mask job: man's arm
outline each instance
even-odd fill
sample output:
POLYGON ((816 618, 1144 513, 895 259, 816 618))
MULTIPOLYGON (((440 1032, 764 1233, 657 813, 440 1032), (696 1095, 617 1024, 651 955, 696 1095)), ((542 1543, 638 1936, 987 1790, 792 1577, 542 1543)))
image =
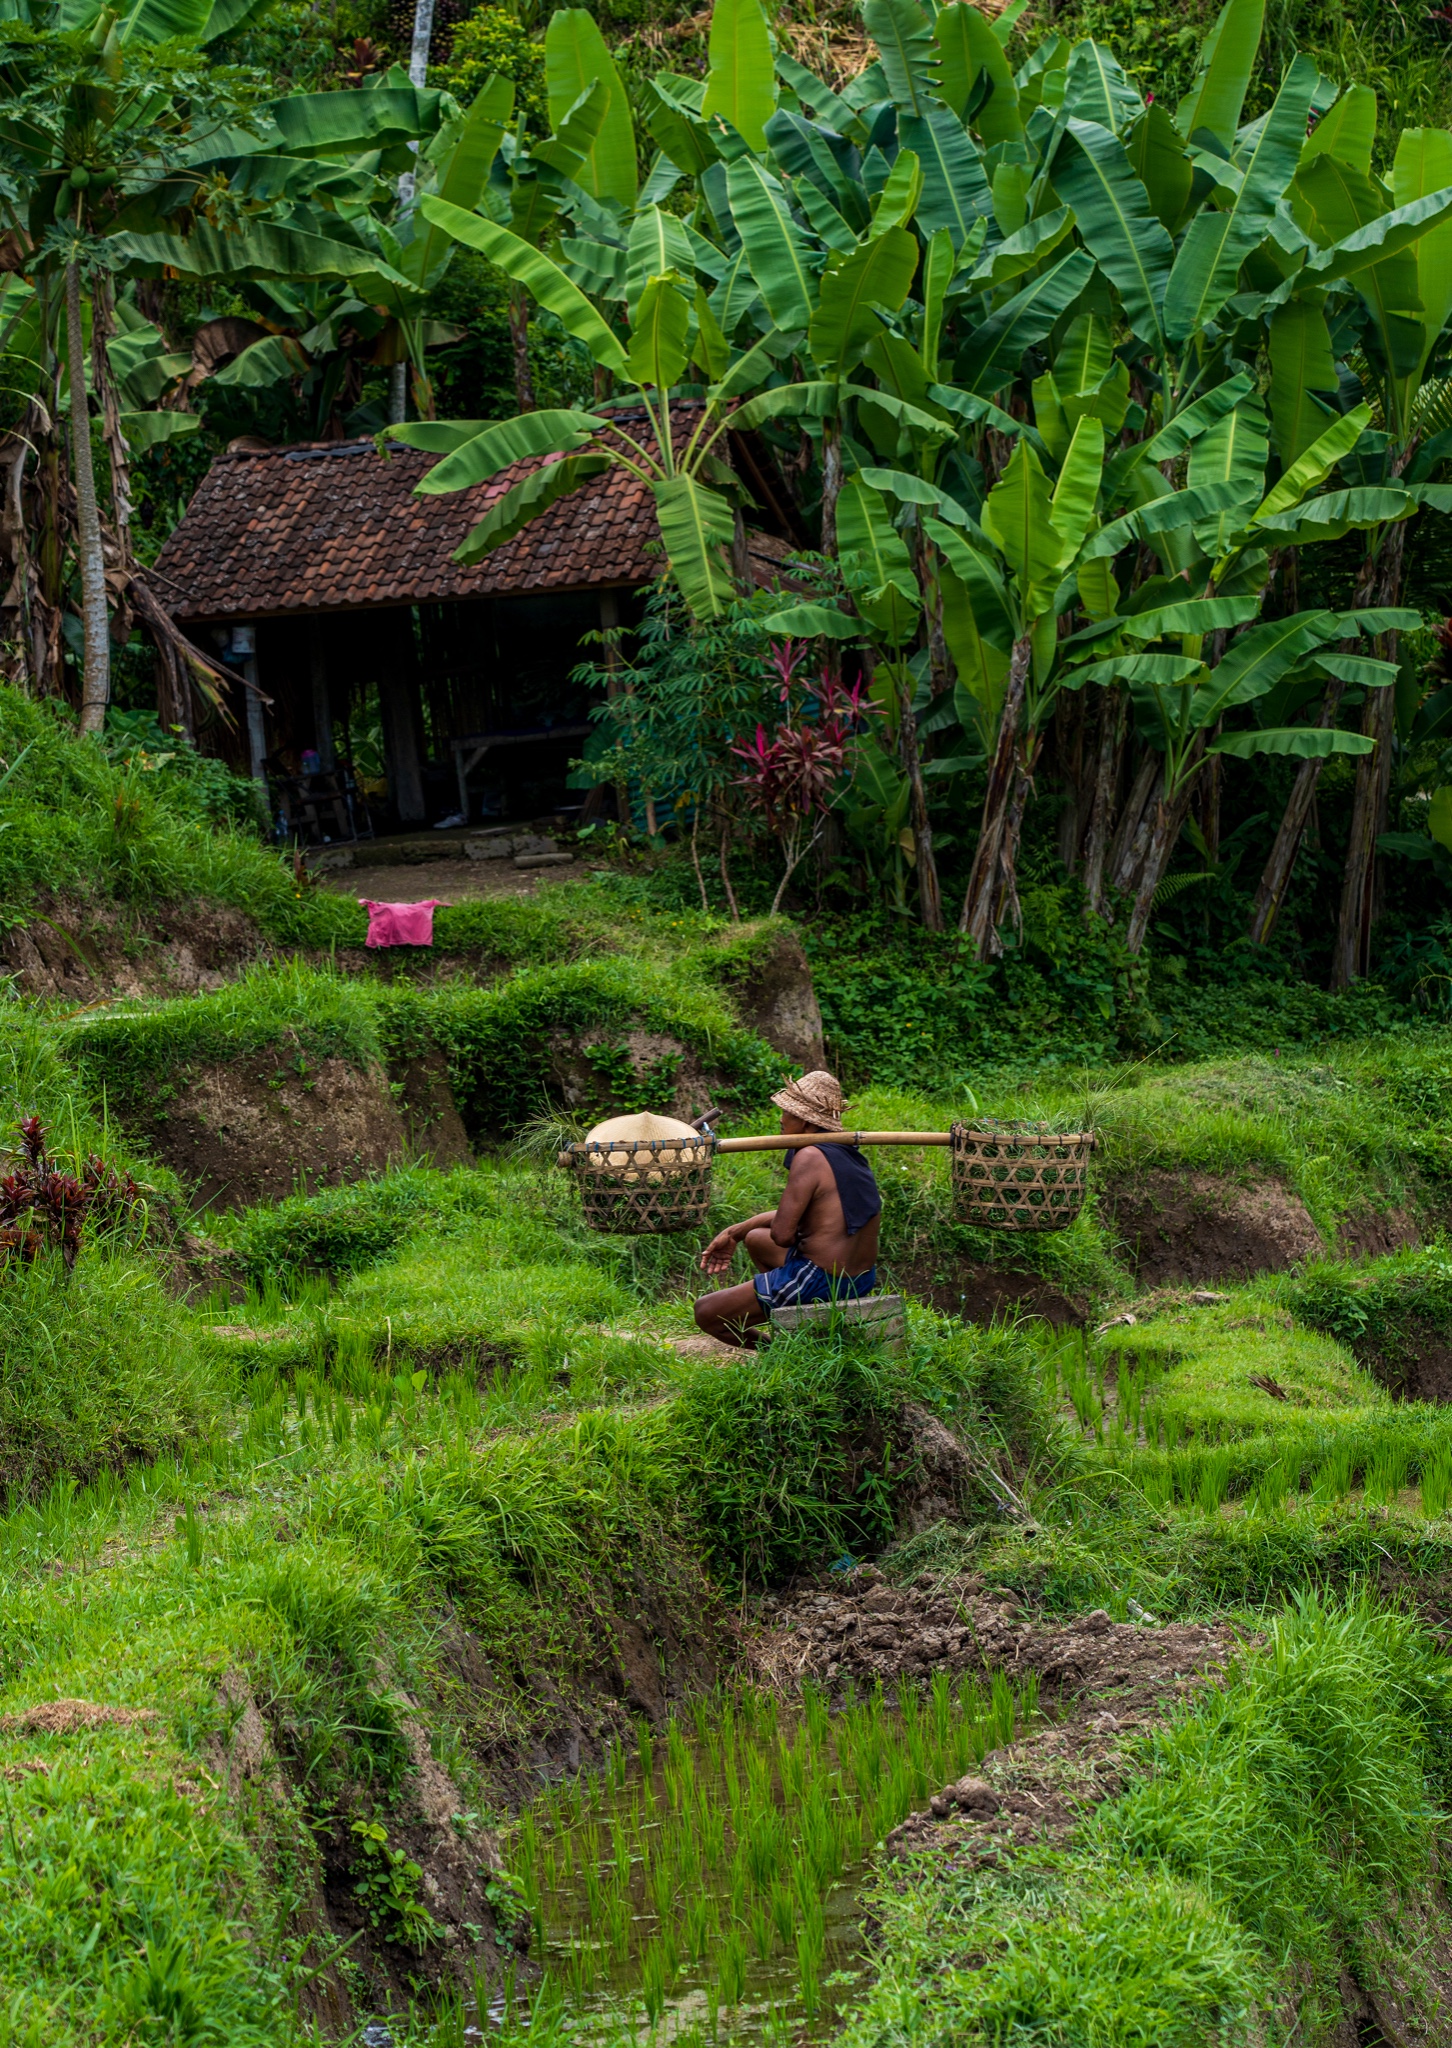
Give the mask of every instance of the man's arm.
POLYGON ((728 1270, 736 1250, 751 1230, 757 1228, 773 1228, 777 1212, 764 1212, 725 1228, 705 1248, 700 1261, 702 1271, 716 1273, 728 1270))
POLYGON ((798 1150, 791 1167, 782 1199, 769 1223, 773 1242, 788 1250, 797 1241, 804 1219, 825 1179, 835 1183, 830 1168, 819 1149, 809 1147, 798 1150))

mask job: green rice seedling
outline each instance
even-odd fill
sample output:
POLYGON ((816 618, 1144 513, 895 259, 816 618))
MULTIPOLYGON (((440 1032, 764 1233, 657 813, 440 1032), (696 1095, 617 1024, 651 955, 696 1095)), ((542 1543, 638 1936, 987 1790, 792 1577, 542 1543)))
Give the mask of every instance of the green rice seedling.
POLYGON ((727 1897, 730 1917, 733 1923, 739 1923, 745 1916, 750 1889, 750 1884, 744 1851, 738 1849, 731 1861, 727 1883, 727 1897))
POLYGON ((585 1861, 582 1871, 582 1876, 588 1924, 593 1928, 602 1918, 602 1889, 599 1871, 593 1862, 585 1861))
POLYGON ((1196 1487, 1196 1502, 1201 1512, 1208 1516, 1217 1514, 1226 1497, 1232 1468, 1232 1452, 1227 1446, 1201 1452, 1199 1459, 1199 1470, 1196 1487))
POLYGON ((1404 1440, 1392 1439, 1383 1442, 1377 1447, 1367 1471, 1365 1486, 1366 1499, 1390 1504, 1405 1486, 1410 1460, 1410 1449, 1404 1440))
POLYGON ((770 1958, 774 1944, 774 1927, 769 1905, 758 1896, 750 1904, 748 1920, 751 1943, 759 1960, 765 1962, 770 1958))
POLYGON ((615 1813, 610 1820, 612 1860, 617 1883, 628 1882, 632 1864, 629 1840, 623 1823, 619 1815, 615 1813))
POLYGON ((776 1770, 784 1799, 792 1806, 799 1805, 804 1795, 810 1752, 809 1741, 804 1730, 799 1730, 796 1741, 779 1743, 776 1754, 776 1770))
POLYGON ((670 1766, 679 1773, 684 1770, 691 1753, 681 1722, 677 1716, 672 1715, 667 1724, 666 1737, 667 1760, 670 1766))
POLYGON ((699 1838, 703 1863, 708 1870, 717 1870, 725 1860, 726 1818, 724 1810, 717 1804, 713 1804, 701 1811, 699 1819, 699 1838))
POLYGON ((646 1897, 652 1908, 663 1921, 670 1917, 677 1889, 677 1875, 673 1864, 665 1857, 658 1854, 653 1860, 646 1882, 646 1897))
POLYGON ((567 1977, 572 1998, 581 2004, 594 1991, 597 1979, 597 1965, 596 1952, 588 1943, 577 1940, 570 1944, 567 1977))
POLYGON ((1012 1685, 1005 1674, 1000 1671, 993 1675, 991 1691, 990 1715, 991 1745, 995 1747, 1007 1745, 1013 1741, 1015 1732, 1016 1699, 1012 1685))
POLYGON ((681 1942, 687 1958, 693 1962, 699 1962, 705 1955, 715 1927, 715 1919, 712 1899, 705 1892, 698 1892, 688 1898, 681 1914, 680 1927, 681 1942))
POLYGON ((1430 1519, 1439 1519, 1446 1514, 1452 1491, 1452 1448, 1436 1451, 1424 1464, 1421 1474, 1421 1506, 1423 1514, 1430 1519))
POLYGON ((808 1738, 814 1747, 821 1748, 827 1741, 830 1729, 830 1713, 827 1696, 823 1690, 813 1682, 803 1687, 802 1702, 803 1721, 808 1738))
POLYGON ((764 1750, 754 1747, 746 1752, 746 1793, 751 1806, 757 1807, 771 1802, 774 1789, 774 1777, 771 1758, 764 1750))
POLYGON ((931 1681, 931 1719, 934 1739, 941 1751, 947 1752, 952 1742, 954 1733, 954 1716, 951 1678, 946 1672, 937 1672, 931 1681))
POLYGON ((730 2009, 739 2003, 745 1987, 747 1968, 746 1944, 739 1928, 733 1927, 724 1934, 720 1947, 717 1979, 720 2003, 730 2009))
POLYGON ((785 1948, 793 1942, 797 1916, 794 1894, 801 1858, 793 1856, 790 1882, 775 1881, 771 1887, 770 1908, 773 1925, 777 1939, 785 1948))
POLYGON ((667 1967, 667 1956, 660 1940, 653 1940, 647 1944, 640 1961, 640 1978, 641 1996, 647 2019, 653 2031, 664 2012, 674 1976, 674 1970, 667 1967))
POLYGON ((618 1960, 623 1960, 628 1953, 634 1924, 631 1904, 627 1891, 619 1890, 612 1893, 607 1903, 604 1931, 612 1954, 618 1960))
POLYGON ((1138 1474, 1141 1490, 1147 1506, 1157 1511, 1162 1511, 1172 1506, 1174 1497, 1174 1477, 1168 1461, 1157 1461, 1143 1468, 1138 1474))
POLYGON ((643 1721, 638 1724, 637 1733, 637 1754, 641 1777, 645 1784, 649 1784, 652 1778, 655 1746, 654 1739, 648 1724, 643 1721))

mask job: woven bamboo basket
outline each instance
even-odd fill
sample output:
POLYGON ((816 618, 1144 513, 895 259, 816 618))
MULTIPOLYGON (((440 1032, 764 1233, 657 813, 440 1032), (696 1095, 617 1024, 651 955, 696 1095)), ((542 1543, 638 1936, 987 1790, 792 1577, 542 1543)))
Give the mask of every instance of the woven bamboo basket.
POLYGON ((593 1135, 560 1151, 557 1162, 578 1178, 586 1224, 593 1229, 615 1235, 658 1234, 697 1227, 704 1221, 710 1201, 713 1139, 685 1128, 684 1134, 661 1137, 593 1135))
POLYGON ((1087 1190, 1089 1157, 1095 1142, 1093 1132, 1064 1134, 1042 1124, 985 1122, 972 1126, 956 1123, 951 1128, 952 1182, 955 1208, 960 1220, 982 1227, 1017 1230, 1050 1230, 1068 1227, 1079 1213, 1087 1190))

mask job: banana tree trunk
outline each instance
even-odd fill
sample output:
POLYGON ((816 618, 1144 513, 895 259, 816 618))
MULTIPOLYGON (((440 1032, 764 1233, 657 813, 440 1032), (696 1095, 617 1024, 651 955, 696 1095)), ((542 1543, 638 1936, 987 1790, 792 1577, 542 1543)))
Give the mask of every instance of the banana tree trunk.
POLYGON ((916 718, 912 705, 913 677, 905 661, 897 664, 899 703, 899 752, 910 787, 910 813, 914 844, 921 921, 927 930, 938 932, 944 928, 940 881, 937 871, 918 742, 916 718))
POLYGON ((85 374, 85 354, 79 264, 72 263, 66 266, 66 308, 68 361, 71 407, 72 465, 77 504, 78 552, 81 572, 84 662, 79 729, 84 735, 101 732, 110 698, 110 674, 107 602, 104 561, 92 455, 85 374))
POLYGON ((1108 860, 1108 886, 1113 892, 1122 893, 1132 888, 1141 869, 1155 814, 1156 792, 1163 769, 1162 757, 1147 749, 1137 772, 1117 827, 1108 860))
POLYGON ((522 291, 515 289, 510 294, 508 315, 513 351, 513 362, 517 410, 522 413, 537 409, 529 354, 528 333, 529 310, 527 301, 522 291))
MULTIPOLYGON (((1301 762, 1253 903, 1248 935, 1252 945, 1263 946, 1268 942, 1288 890, 1324 764, 1320 759, 1301 762)), ((1376 584, 1379 565, 1375 554, 1367 557, 1358 575, 1351 606, 1358 611, 1369 604, 1376 584)), ((1328 684, 1317 721, 1319 730, 1334 727, 1345 686, 1333 678, 1328 684)), ((1283 573, 1284 593, 1289 610, 1294 610, 1297 597, 1297 550, 1289 549, 1283 573)), ((1352 653, 1359 642, 1354 639, 1341 642, 1341 652, 1352 653)))
MULTIPOLYGON (((1301 762, 1275 840, 1257 888, 1248 933, 1251 944, 1261 948, 1268 943, 1291 880, 1324 763, 1320 759, 1301 762)), ((1318 729, 1328 729, 1334 725, 1345 685, 1333 679, 1328 685, 1317 721, 1318 729)))
MULTIPOLYGON (((1361 731, 1375 742, 1372 753, 1358 757, 1351 824, 1337 933, 1333 951, 1330 987, 1341 993, 1369 970, 1377 875, 1376 838, 1386 827, 1395 727, 1395 691, 1391 687, 1367 690, 1361 731)), ((1380 549, 1381 566, 1375 600, 1379 606, 1396 605, 1400 600, 1407 522, 1399 522, 1389 530, 1380 549)), ((1397 635, 1385 635, 1380 650, 1386 659, 1396 659, 1397 635)), ((1404 460, 1394 467, 1399 475, 1404 460)))
POLYGON ((1102 914, 1105 864, 1109 848, 1111 814, 1124 734, 1125 711, 1123 693, 1117 685, 1101 693, 1098 741, 1093 788, 1084 850, 1084 886, 1086 906, 1090 914, 1102 914))
POLYGON ((823 475, 820 548, 823 554, 834 557, 837 551, 836 520, 837 503, 842 483, 841 421, 834 418, 823 423, 822 470, 823 475))
POLYGON ((1143 946, 1154 905, 1154 895, 1162 880, 1188 814, 1194 783, 1204 756, 1208 735, 1202 731, 1197 737, 1189 766, 1176 796, 1167 799, 1162 790, 1157 800, 1137 884, 1126 939, 1129 952, 1136 955, 1143 946))
POLYGON ((998 957, 1003 949, 997 938, 998 913, 1004 895, 1002 865, 1019 760, 1019 735, 1032 659, 1032 641, 1027 635, 1014 643, 995 749, 990 768, 979 836, 959 924, 959 930, 970 937, 980 958, 998 957))

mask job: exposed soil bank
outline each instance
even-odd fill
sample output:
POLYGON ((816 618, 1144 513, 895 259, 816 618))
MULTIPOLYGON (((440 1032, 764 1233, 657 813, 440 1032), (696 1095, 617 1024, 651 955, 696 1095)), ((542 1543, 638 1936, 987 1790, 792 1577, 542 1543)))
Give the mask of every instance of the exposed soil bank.
POLYGON ((1045 1700, 1099 1695, 1129 1687, 1136 1697, 1176 1696, 1198 1679, 1223 1668, 1237 1644, 1233 1630, 1188 1623, 1157 1627, 1113 1623, 1102 1610, 1069 1625, 1055 1626, 1022 1619, 1014 1606, 991 1596, 974 1576, 941 1582, 926 1576, 910 1589, 890 1587, 870 1565, 850 1574, 837 1589, 801 1591, 779 1601, 768 1595, 759 1608, 767 1629, 750 1647, 751 1662, 769 1682, 799 1684, 808 1675, 836 1691, 937 1672, 1005 1673, 1015 1682, 1034 1674, 1045 1700))
POLYGON ((1101 1207, 1111 1234, 1119 1240, 1121 1255, 1144 1286, 1224 1280, 1246 1280, 1263 1273, 1276 1272, 1324 1253, 1323 1241, 1301 1199, 1274 1180, 1243 1183, 1197 1171, 1151 1169, 1128 1178, 1111 1179, 1101 1192, 1101 1207))
POLYGON ((989 1324, 1022 1316, 1038 1317, 1056 1327, 1081 1326, 1089 1319, 1089 1304, 1065 1294, 1035 1274, 977 1262, 950 1254, 895 1262, 889 1253, 886 1260, 895 1287, 932 1306, 937 1312, 975 1323, 989 1324))
POLYGON ((121 1099, 113 1105, 120 1121, 181 1179, 199 1210, 240 1208, 313 1189, 349 1183, 409 1159, 444 1169, 473 1163, 473 1154, 453 1096, 446 1061, 437 1047, 397 1063, 393 1071, 358 1067, 337 1056, 312 1063, 291 1044, 280 1044, 242 1057, 184 1067, 154 1087, 144 1101, 121 1099))

